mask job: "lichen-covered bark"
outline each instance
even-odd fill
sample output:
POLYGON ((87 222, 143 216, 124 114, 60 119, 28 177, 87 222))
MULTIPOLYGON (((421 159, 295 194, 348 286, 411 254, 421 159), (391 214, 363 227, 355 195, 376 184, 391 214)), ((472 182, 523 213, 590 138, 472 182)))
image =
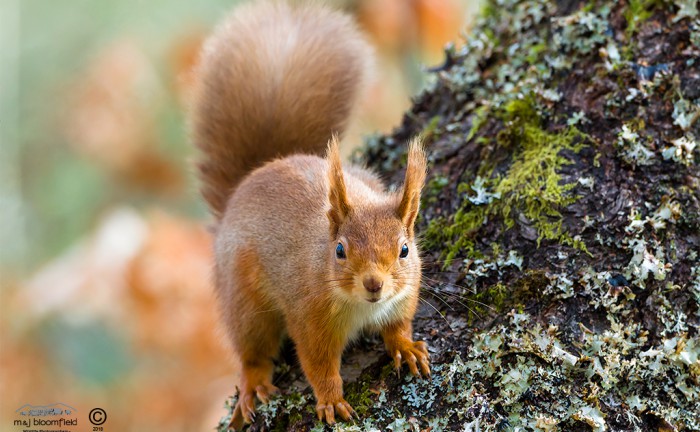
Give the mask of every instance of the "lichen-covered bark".
MULTIPOLYGON (((431 345, 434 373, 429 381, 394 375, 378 341, 370 339, 346 353, 344 372, 357 375, 346 380, 346 395, 363 420, 338 427, 343 430, 700 430, 700 148, 700 18, 695 0, 574 1, 492 0, 465 45, 447 51, 445 64, 433 73, 434 85, 419 97, 393 136, 371 138, 363 159, 397 184, 401 179, 406 140, 422 133, 432 162, 419 225, 427 264, 423 292, 424 306, 416 319, 415 333, 431 345)), ((323 430, 314 420, 312 398, 297 367, 285 365, 279 379, 286 392, 262 410, 252 430, 323 430)))

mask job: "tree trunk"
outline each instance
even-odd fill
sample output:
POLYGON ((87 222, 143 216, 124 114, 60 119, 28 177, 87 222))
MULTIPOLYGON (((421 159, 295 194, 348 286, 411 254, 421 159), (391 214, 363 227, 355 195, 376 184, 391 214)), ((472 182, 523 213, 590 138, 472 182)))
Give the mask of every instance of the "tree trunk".
MULTIPOLYGON (((465 46, 448 50, 444 65, 431 72, 435 83, 421 95, 392 136, 370 138, 363 160, 396 184, 401 181, 407 139, 422 133, 431 162, 419 224, 426 264, 421 309, 415 321, 415 337, 429 343, 432 359, 432 378, 424 380, 395 374, 378 338, 364 340, 344 355, 345 393, 362 420, 342 426, 346 430, 641 430, 700 430, 700 170, 700 120, 700 18, 695 0, 576 1, 490 0, 465 46)), ((315 421, 312 395, 294 359, 281 365, 277 381, 284 395, 263 406, 251 430, 323 430, 315 421)))

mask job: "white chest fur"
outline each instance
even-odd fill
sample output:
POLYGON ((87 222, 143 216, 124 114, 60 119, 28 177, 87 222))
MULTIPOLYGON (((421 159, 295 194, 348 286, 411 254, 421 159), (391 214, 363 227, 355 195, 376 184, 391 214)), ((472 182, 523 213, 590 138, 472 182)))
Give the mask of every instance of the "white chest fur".
POLYGON ((338 325, 343 327, 347 334, 348 340, 352 340, 365 330, 376 331, 389 324, 403 318, 403 314, 406 309, 404 304, 410 293, 410 289, 407 287, 392 297, 383 301, 377 303, 363 302, 343 302, 339 316, 338 325))

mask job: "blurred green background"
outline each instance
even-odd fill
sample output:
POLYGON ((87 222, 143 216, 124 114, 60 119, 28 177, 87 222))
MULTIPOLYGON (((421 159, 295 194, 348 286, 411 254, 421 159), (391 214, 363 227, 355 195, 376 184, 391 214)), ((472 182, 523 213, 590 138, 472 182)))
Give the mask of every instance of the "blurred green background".
MULTIPOLYGON (((115 180, 107 170, 87 154, 71 146, 71 127, 81 127, 69 122, 100 121, 98 112, 93 119, 70 119, 86 78, 92 63, 107 50, 120 49, 114 44, 123 44, 124 56, 144 56, 144 58, 125 58, 124 62, 141 62, 145 64, 122 64, 123 68, 135 67, 143 70, 123 72, 139 76, 120 76, 118 72, 104 78, 143 81, 132 84, 137 88, 124 88, 122 83, 114 82, 114 91, 132 91, 138 100, 134 106, 152 118, 152 148, 175 168, 186 173, 187 156, 192 153, 187 145, 181 106, 170 87, 177 79, 170 65, 174 40, 196 36, 230 9, 231 1, 216 0, 205 2, 140 1, 132 0, 96 2, 87 0, 23 0, 3 2, 3 102, 1 116, 4 122, 2 170, 3 174, 3 201, 9 201, 8 221, 3 222, 2 261, 25 270, 62 250, 95 223, 95 218, 107 207, 116 202, 140 205, 158 203, 188 214, 201 213, 197 198, 187 187, 182 194, 163 194, 156 190, 115 180)), ((119 68, 119 59, 115 59, 107 68, 119 68)), ((128 118, 116 126, 130 127, 128 118)), ((96 85, 111 85, 108 81, 96 85)))

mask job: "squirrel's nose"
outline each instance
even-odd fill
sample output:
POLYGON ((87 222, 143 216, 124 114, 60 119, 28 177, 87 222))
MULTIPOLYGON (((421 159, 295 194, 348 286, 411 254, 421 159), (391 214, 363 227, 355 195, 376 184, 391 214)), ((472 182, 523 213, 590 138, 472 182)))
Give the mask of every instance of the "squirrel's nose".
POLYGON ((376 293, 380 291, 383 285, 383 281, 380 280, 373 276, 368 276, 363 279, 363 285, 368 292, 372 293, 376 293))

